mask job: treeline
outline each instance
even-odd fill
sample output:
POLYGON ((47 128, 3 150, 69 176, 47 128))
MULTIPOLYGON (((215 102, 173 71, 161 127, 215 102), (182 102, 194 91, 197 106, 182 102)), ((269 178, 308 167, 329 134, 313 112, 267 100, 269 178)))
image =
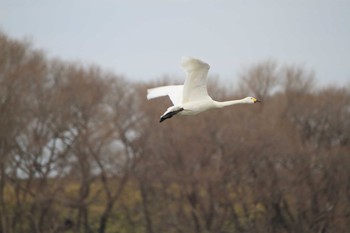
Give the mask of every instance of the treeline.
POLYGON ((203 113, 195 117, 176 117, 159 124, 159 117, 171 102, 166 98, 147 101, 145 97, 147 87, 168 83, 163 80, 151 83, 135 83, 114 74, 106 72, 95 66, 89 66, 47 58, 43 52, 33 49, 29 43, 12 39, 2 33, 0 37, 0 233, 30 232, 37 233, 80 232, 153 233, 236 233, 240 232, 327 233, 348 232, 350 227, 350 90, 339 87, 318 88, 312 74, 297 66, 281 66, 272 61, 262 62, 241 72, 237 89, 212 82, 209 91, 214 98, 223 100, 251 95, 264 100, 261 105, 237 106, 223 110, 215 110, 203 113))

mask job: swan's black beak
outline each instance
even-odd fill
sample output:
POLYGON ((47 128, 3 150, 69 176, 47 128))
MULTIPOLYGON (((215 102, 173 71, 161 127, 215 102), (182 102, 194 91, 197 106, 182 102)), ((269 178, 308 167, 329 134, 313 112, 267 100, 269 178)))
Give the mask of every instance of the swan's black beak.
POLYGON ((261 103, 262 101, 258 99, 256 99, 255 98, 254 103, 261 103))

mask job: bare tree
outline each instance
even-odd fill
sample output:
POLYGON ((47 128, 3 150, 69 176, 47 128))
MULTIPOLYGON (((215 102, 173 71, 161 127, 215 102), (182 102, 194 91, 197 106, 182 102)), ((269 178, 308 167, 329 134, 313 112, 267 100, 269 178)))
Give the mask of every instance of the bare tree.
POLYGON ((275 91, 279 83, 277 66, 276 62, 271 60, 267 60, 267 61, 259 63, 243 71, 239 76, 240 80, 239 87, 240 92, 245 93, 250 93, 260 99, 264 99, 275 91))
MULTIPOLYGON (((209 111, 194 117, 175 117, 161 124, 158 123, 159 116, 170 102, 166 98, 149 101, 145 100, 146 90, 152 83, 132 83, 123 78, 104 71, 97 67, 46 59, 42 52, 32 49, 29 43, 10 39, 0 33, 0 99, 0 232, 68 232, 168 232, 172 233, 193 232, 197 233, 264 232, 300 233, 305 232, 346 232, 349 227, 350 199, 349 90, 337 87, 318 88, 312 74, 301 67, 293 66, 279 66, 276 62, 266 61, 248 68, 240 75, 238 97, 243 91, 264 100, 261 106, 237 106, 230 109, 209 111)), ((231 89, 214 82, 209 89, 219 100, 232 97, 231 89)), ((170 79, 164 79, 156 82, 166 85, 170 79)))

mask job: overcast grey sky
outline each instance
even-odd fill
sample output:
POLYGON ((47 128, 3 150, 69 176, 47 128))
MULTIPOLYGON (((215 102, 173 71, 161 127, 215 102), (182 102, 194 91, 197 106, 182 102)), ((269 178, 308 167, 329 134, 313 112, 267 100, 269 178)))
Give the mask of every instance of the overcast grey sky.
POLYGON ((135 80, 149 80, 161 77, 165 74, 183 76, 183 72, 179 67, 179 62, 182 55, 198 57, 211 65, 210 74, 219 75, 221 80, 235 80, 244 67, 272 58, 281 64, 293 64, 300 65, 315 72, 316 77, 321 84, 337 83, 346 85, 350 80, 350 0, 180 0, 99 0, 1 0, 0 5, 0 29, 13 38, 30 38, 36 48, 42 48, 52 57, 59 57, 63 59, 97 64, 102 67, 135 80))

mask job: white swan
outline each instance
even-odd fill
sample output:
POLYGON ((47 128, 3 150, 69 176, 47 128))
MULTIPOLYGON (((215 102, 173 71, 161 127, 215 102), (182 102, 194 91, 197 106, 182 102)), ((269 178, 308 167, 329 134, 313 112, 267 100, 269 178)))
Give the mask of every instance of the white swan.
POLYGON ((207 76, 210 66, 206 63, 194 58, 183 57, 180 64, 187 74, 187 76, 184 85, 175 85, 158 87, 147 90, 147 99, 151 99, 168 95, 173 103, 173 106, 169 107, 165 113, 160 118, 160 122, 161 122, 177 114, 182 115, 194 115, 213 108, 220 108, 237 104, 248 104, 262 102, 253 97, 248 97, 241 99, 221 102, 215 101, 208 95, 207 88, 207 76))

